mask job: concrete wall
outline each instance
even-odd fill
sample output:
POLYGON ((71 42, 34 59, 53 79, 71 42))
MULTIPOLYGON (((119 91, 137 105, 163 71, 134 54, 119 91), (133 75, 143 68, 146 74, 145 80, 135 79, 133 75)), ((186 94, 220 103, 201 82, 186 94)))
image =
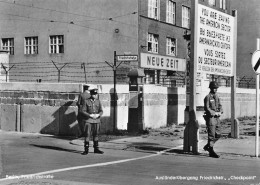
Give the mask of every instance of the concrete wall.
MULTIPOLYGON (((78 96, 82 89, 82 84, 65 84, 23 83, 0 83, 0 129, 8 131, 16 131, 41 133, 57 135, 75 135, 79 134, 79 128, 77 120, 77 114, 78 112, 76 103, 78 96)), ((113 115, 114 108, 110 106, 113 105, 113 85, 99 85, 100 97, 103 105, 104 113, 102 119, 101 131, 106 132, 113 131, 114 126, 113 115)), ((128 104, 129 96, 128 85, 117 85, 117 116, 116 129, 127 129, 128 115, 128 104)))
MULTIPOLYGON (((77 120, 77 108, 76 103, 79 94, 82 90, 82 84, 69 84, 59 83, 55 84, 35 83, 0 83, 0 129, 8 131, 29 132, 41 133, 57 135, 79 135, 79 128, 77 120)), ((143 115, 138 114, 133 116, 138 116, 138 120, 143 120, 143 124, 141 128, 155 128, 167 126, 173 124, 181 124, 188 121, 185 120, 186 96, 186 88, 171 88, 148 84, 143 86, 142 95, 140 99, 140 104, 142 108, 143 115)), ((111 132, 115 129, 122 130, 127 130, 128 126, 129 109, 129 105, 130 98, 128 85, 117 85, 117 92, 116 96, 117 104, 115 111, 116 121, 114 125, 114 116, 113 85, 103 84, 99 84, 99 97, 102 102, 104 112, 102 119, 101 132, 106 133, 111 132)), ((250 116, 255 116, 255 90, 237 88, 237 92, 236 111, 237 117, 250 116)), ((224 110, 223 119, 231 117, 230 92, 230 88, 220 87, 218 91, 224 110)), ((203 99, 209 93, 206 89, 197 93, 197 119, 200 124, 206 124, 202 116, 204 112, 203 107, 203 99)))
POLYGON ((169 88, 160 86, 150 85, 144 85, 143 90, 143 102, 144 122, 144 126, 147 128, 158 128, 164 126, 175 124, 183 123, 184 121, 184 110, 186 106, 186 97, 185 88, 169 88))
MULTIPOLYGON (((236 116, 238 117, 251 116, 255 116, 256 114, 255 106, 256 98, 256 91, 253 89, 247 89, 237 88, 236 91, 236 116)), ((218 92, 223 109, 224 113, 221 117, 223 119, 230 118, 231 116, 231 88, 227 87, 219 87, 218 92)), ((200 124, 205 124, 205 122, 202 116, 204 112, 203 107, 203 101, 205 96, 209 93, 209 89, 203 89, 205 90, 201 91, 197 94, 197 106, 198 104, 197 111, 197 118, 200 124)))

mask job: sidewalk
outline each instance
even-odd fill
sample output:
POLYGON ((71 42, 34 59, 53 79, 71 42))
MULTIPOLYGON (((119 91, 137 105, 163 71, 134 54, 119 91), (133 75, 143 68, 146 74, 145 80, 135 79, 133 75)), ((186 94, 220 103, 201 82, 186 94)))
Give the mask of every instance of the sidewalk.
MULTIPOLYGON (((134 151, 157 152, 169 149, 178 147, 180 153, 182 153, 183 145, 183 139, 173 139, 162 137, 153 138, 153 137, 138 136, 136 137, 128 137, 126 138, 113 140, 105 142, 100 142, 100 147, 104 149, 130 150, 134 151)), ((255 136, 242 136, 238 139, 228 138, 221 138, 215 145, 215 151, 222 156, 231 158, 244 157, 251 158, 255 158, 255 136)), ((199 144, 199 153, 203 154, 207 154, 207 152, 203 150, 203 146, 207 143, 206 136, 205 134, 201 134, 199 144)), ((69 143, 73 145, 83 146, 83 139, 75 139, 69 143)), ((89 143, 92 145, 92 142, 89 143)), ((260 149, 260 144, 259 147, 260 149)))
MULTIPOLYGON (((178 154, 182 154, 183 144, 183 138, 177 138, 174 136, 167 137, 163 136, 155 136, 144 135, 140 136, 130 137, 124 136, 124 138, 115 139, 103 142, 100 142, 100 148, 104 150, 106 149, 119 150, 135 151, 151 153, 167 150, 178 147, 178 154)), ((50 135, 44 135, 36 133, 7 132, 0 130, 0 144, 5 143, 5 139, 7 142, 11 138, 12 140, 24 138, 29 140, 33 140, 42 145, 52 143, 56 146, 77 150, 80 152, 83 148, 83 138, 77 139, 71 139, 67 137, 58 137, 50 135)), ((234 158, 242 157, 251 158, 255 159, 255 136, 241 136, 240 139, 226 138, 221 138, 216 144, 214 148, 216 152, 222 156, 234 158)), ((206 138, 206 134, 200 134, 199 149, 199 153, 203 154, 203 155, 208 153, 202 149, 207 142, 206 138)), ((90 148, 94 144, 90 141, 90 148)))

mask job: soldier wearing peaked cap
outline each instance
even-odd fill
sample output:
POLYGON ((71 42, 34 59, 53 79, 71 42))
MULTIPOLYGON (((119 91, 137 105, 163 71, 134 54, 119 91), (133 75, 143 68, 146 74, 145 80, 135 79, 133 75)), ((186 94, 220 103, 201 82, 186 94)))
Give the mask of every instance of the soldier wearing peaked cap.
POLYGON ((204 146, 204 150, 209 152, 209 157, 219 158, 219 155, 216 154, 213 148, 214 145, 221 136, 220 127, 220 121, 219 117, 223 114, 222 104, 221 106, 220 100, 217 94, 218 84, 217 82, 213 81, 209 83, 210 93, 205 97, 204 102, 204 111, 205 109, 204 118, 206 122, 206 123, 208 135, 208 143, 204 146))
POLYGON ((83 155, 87 155, 89 151, 89 144, 90 136, 92 133, 93 139, 94 153, 103 154, 103 151, 99 150, 98 140, 98 136, 100 128, 101 121, 100 120, 101 115, 102 117, 103 111, 102 106, 100 101, 98 98, 98 88, 95 86, 91 86, 89 87, 90 97, 84 101, 82 108, 80 111, 83 116, 84 132, 84 138, 85 136, 84 143, 84 150, 83 155))

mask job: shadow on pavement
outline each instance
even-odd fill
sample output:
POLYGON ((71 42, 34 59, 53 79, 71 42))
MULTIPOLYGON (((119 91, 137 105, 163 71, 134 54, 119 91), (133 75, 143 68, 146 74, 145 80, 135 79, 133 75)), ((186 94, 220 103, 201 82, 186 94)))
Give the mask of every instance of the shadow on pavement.
POLYGON ((82 153, 82 151, 73 150, 69 149, 62 148, 54 146, 40 145, 31 144, 31 146, 37 147, 40 148, 48 149, 53 150, 62 151, 74 153, 82 153))

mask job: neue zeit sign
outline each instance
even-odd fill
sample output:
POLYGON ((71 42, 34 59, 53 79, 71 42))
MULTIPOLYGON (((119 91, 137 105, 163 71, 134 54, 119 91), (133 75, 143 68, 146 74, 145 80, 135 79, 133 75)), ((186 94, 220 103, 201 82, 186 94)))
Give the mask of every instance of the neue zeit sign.
POLYGON ((167 56, 158 55, 154 54, 146 53, 141 53, 141 56, 140 67, 147 68, 162 70, 179 71, 183 71, 183 73, 186 69, 186 60, 184 59, 167 56))
POLYGON ((234 33, 234 17, 216 10, 200 4, 198 4, 198 8, 197 19, 198 20, 197 27, 197 35, 194 36, 197 37, 197 41, 194 46, 197 47, 197 64, 197 72, 219 75, 224 76, 233 76, 233 68, 234 60, 233 62, 234 48, 234 41, 233 37, 234 33))

